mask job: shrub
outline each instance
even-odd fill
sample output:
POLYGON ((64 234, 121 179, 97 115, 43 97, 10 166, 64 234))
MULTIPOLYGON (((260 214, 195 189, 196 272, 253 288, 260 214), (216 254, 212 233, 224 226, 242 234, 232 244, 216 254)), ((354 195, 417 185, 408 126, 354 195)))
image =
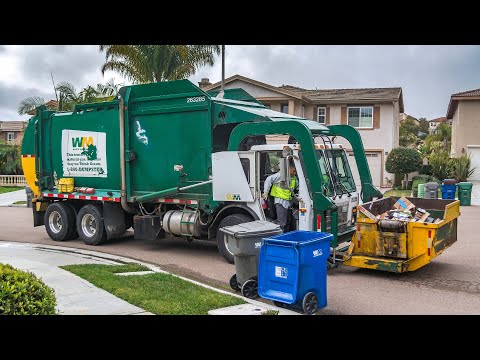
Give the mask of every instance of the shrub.
POLYGON ((432 175, 432 166, 429 164, 425 165, 421 165, 419 169, 419 174, 426 175, 432 175))
POLYGON ((476 168, 477 167, 471 168, 471 157, 466 155, 462 155, 461 157, 455 158, 452 161, 453 165, 453 169, 452 173, 453 177, 458 181, 456 182, 462 182, 467 181, 470 176, 472 175, 476 168))
POLYGON ((386 171, 390 173, 397 174, 405 174, 408 178, 408 173, 410 173, 418 170, 418 168, 422 165, 422 161, 420 153, 416 149, 398 147, 392 150, 387 157, 386 164, 386 171))
POLYGON ((32 273, 19 270, 7 264, 0 264, 0 315, 52 315, 56 314, 55 305, 56 307, 56 300, 54 290, 46 285, 32 273))
POLYGON ((432 167, 432 175, 441 180, 449 178, 452 176, 453 166, 453 160, 449 156, 449 152, 439 150, 432 153, 429 157, 429 163, 432 167))

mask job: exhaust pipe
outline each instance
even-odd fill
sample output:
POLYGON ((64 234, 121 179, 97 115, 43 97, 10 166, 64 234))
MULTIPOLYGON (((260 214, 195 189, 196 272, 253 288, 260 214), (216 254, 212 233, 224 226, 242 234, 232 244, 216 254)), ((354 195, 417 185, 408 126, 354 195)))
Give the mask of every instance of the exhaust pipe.
POLYGON ((133 207, 128 204, 126 196, 126 180, 125 157, 125 135, 124 112, 124 103, 123 99, 120 94, 118 97, 119 103, 119 117, 120 139, 120 165, 121 187, 121 205, 124 210, 129 213, 133 214, 137 214, 137 210, 133 207))

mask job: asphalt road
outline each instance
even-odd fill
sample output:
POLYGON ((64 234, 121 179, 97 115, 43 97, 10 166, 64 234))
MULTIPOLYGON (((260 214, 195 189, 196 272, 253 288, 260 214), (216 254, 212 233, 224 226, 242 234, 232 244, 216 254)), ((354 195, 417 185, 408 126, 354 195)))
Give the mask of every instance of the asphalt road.
MULTIPOLYGON (((429 264, 413 273, 395 274, 365 269, 360 269, 341 265, 336 269, 328 271, 327 282, 327 307, 320 310, 318 314, 356 314, 360 315, 409 314, 480 314, 480 232, 477 226, 480 215, 480 206, 462 207, 458 228, 458 241, 429 264)), ((168 271, 218 287, 229 290, 228 280, 235 272, 235 266, 224 261, 213 242, 199 241, 190 242, 174 239, 151 241, 139 241, 133 239, 133 233, 129 231, 125 236, 98 246, 87 246, 79 239, 66 242, 54 242, 48 237, 43 226, 34 229, 31 208, 0 207, 0 223, 1 229, 0 240, 26 242, 88 249, 132 258, 157 265, 168 271)))

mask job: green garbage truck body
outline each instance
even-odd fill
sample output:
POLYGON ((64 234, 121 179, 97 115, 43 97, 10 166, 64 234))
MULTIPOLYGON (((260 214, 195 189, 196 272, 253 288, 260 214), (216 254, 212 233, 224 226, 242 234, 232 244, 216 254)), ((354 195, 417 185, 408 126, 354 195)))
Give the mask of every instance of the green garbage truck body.
POLYGON ((359 197, 342 147, 330 142, 330 136, 342 136, 350 142, 360 171, 364 202, 382 195, 373 187, 360 137, 355 129, 344 125, 326 127, 313 121, 270 110, 241 89, 227 90, 221 99, 205 92, 187 80, 124 86, 114 101, 78 105, 69 113, 46 110, 45 105, 37 108, 36 115, 29 120, 22 146, 22 162, 27 182, 34 192, 33 207, 34 226, 44 225, 52 240, 63 241, 80 236, 87 244, 96 245, 108 239, 117 237, 133 226, 135 239, 160 239, 167 233, 182 238, 216 240, 221 254, 229 261, 234 260, 217 228, 258 219, 269 219, 261 207, 261 187, 268 173, 277 169, 270 163, 272 158, 294 161, 303 185, 303 218, 302 229, 330 231, 335 235, 334 248, 345 238, 348 242, 354 230, 354 211, 359 197), (288 134, 296 138, 296 145, 285 144, 289 151, 266 143, 268 134, 288 134), (245 188, 251 192, 247 197, 237 197, 245 188), (242 172, 236 173, 236 165, 241 166, 242 172))

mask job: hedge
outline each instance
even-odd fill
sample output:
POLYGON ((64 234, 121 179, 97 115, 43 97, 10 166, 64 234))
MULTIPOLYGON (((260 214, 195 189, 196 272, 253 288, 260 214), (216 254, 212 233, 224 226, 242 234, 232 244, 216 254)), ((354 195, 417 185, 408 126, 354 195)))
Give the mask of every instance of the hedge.
POLYGON ((56 300, 54 290, 43 283, 41 279, 37 278, 34 274, 16 269, 10 265, 0 263, 0 315, 52 315, 56 314, 55 305, 56 307, 56 300))

